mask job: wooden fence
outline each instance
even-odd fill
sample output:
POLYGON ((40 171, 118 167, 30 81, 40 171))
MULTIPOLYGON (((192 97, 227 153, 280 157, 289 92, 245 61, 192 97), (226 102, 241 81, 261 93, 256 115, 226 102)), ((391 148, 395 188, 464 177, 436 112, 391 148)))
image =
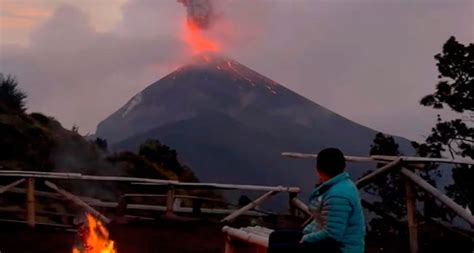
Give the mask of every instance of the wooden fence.
MULTIPOLYGON (((254 216, 264 216, 269 213, 255 208, 276 194, 285 193, 294 198, 300 192, 300 188, 296 187, 249 185, 209 183, 193 183, 145 178, 85 175, 77 173, 22 171, 0 170, 0 177, 7 178, 12 178, 13 182, 4 186, 0 186, 0 194, 9 191, 26 195, 26 213, 25 220, 10 220, 14 222, 26 222, 29 226, 34 227, 36 223, 36 213, 35 206, 36 201, 35 196, 58 199, 67 199, 84 210, 94 215, 105 223, 110 223, 112 219, 123 217, 126 210, 142 210, 163 212, 166 216, 170 217, 176 214, 204 214, 224 216, 220 222, 231 222, 241 215, 254 216), (166 190, 166 194, 153 194, 129 193, 121 195, 116 202, 112 202, 83 196, 78 196, 62 187, 57 183, 50 182, 51 178, 59 182, 65 180, 99 181, 108 182, 120 182, 145 186, 160 186, 166 190), (199 196, 179 195, 175 194, 178 189, 236 190, 241 191, 265 192, 261 196, 244 206, 237 208, 203 208, 202 203, 206 201, 211 202, 223 201, 199 196), (158 198, 165 199, 166 205, 140 204, 130 203, 134 197, 149 198, 154 199, 158 198), (97 208, 115 208, 115 214, 113 218, 107 216, 97 210, 97 208), (39 181, 53 191, 40 191, 35 189, 39 181), (180 200, 189 200, 193 202, 192 207, 179 207, 180 200), (18 187, 25 184, 24 188, 18 187)), ((67 214, 39 212, 42 214, 63 216, 67 214)))
MULTIPOLYGON (((172 216, 178 213, 203 213, 224 216, 220 221, 224 223, 230 223, 242 215, 262 216, 266 214, 259 211, 257 207, 277 194, 286 193, 289 198, 289 210, 292 215, 305 216, 308 223, 312 220, 312 215, 307 206, 298 197, 301 188, 295 187, 202 183, 190 183, 167 180, 145 178, 85 175, 77 173, 70 173, 0 170, 0 178, 11 178, 12 182, 4 186, 0 186, 0 194, 9 191, 26 195, 26 216, 23 221, 15 220, 13 222, 26 222, 30 227, 35 227, 37 214, 46 214, 47 212, 35 210, 36 196, 58 199, 67 199, 107 223, 114 219, 123 216, 126 210, 143 210, 163 212, 167 216, 172 216), (105 182, 120 182, 134 185, 151 186, 160 186, 166 188, 166 194, 148 194, 130 193, 124 194, 115 202, 109 202, 83 196, 78 196, 61 187, 59 183, 64 180, 100 181, 105 182), (176 195, 176 189, 233 190, 263 192, 258 198, 239 208, 201 208, 200 204, 192 207, 180 207, 176 201, 180 199, 188 199, 199 203, 217 200, 198 196, 176 195), (166 206, 130 203, 132 197, 165 198, 166 206), (115 208, 115 217, 108 217, 95 208, 115 208), (38 181, 52 191, 37 191, 38 181), (55 184, 47 180, 55 180, 55 184), (24 188, 18 187, 25 184, 24 188)), ((412 253, 418 252, 418 224, 416 218, 416 192, 419 188, 431 195, 474 228, 474 216, 469 212, 423 179, 417 174, 417 170, 422 170, 427 163, 435 163, 464 164, 474 165, 473 161, 417 157, 369 156, 371 157, 346 156, 347 162, 357 162, 386 164, 360 179, 355 184, 361 188, 371 183, 376 179, 385 176, 389 173, 399 173, 407 179, 405 186, 408 229, 409 233, 410 249, 412 253)), ((300 159, 315 159, 318 154, 282 153, 286 157, 300 159)), ((363 200, 363 206, 395 221, 397 219, 379 210, 368 202, 363 200)), ((226 226, 229 239, 232 233, 242 240, 247 235, 226 226)), ((262 247, 262 235, 260 230, 260 237, 248 237, 249 242, 258 239, 259 247, 262 247)), ((226 248, 231 249, 232 240, 228 239, 226 248)), ((48 225, 63 226, 60 224, 46 224, 48 225)), ((245 234, 255 232, 245 230, 245 234)), ((57 215, 70 215, 68 214, 53 214, 57 215)), ((148 217, 139 217, 145 219, 148 217)))
MULTIPOLYGON (((347 162, 361 162, 365 163, 369 162, 374 163, 385 164, 384 166, 374 171, 355 182, 358 188, 362 188, 374 181, 374 179, 385 176, 389 173, 399 173, 407 179, 405 185, 408 230, 409 234, 410 250, 411 253, 418 253, 418 224, 416 220, 416 193, 417 189, 421 189, 432 196, 440 202, 447 208, 465 221, 474 229, 474 216, 467 210, 430 184, 416 173, 418 170, 422 170, 427 164, 436 163, 474 165, 474 161, 469 160, 434 158, 402 156, 385 156, 375 155, 370 157, 354 156, 345 156, 347 162)), ((318 154, 313 154, 293 153, 287 152, 281 154, 286 157, 297 159, 316 159, 318 154)), ((303 208, 306 208, 302 202, 297 204, 303 208)), ((379 211, 377 212, 383 216, 388 215, 379 211)), ((364 207, 371 206, 366 201, 364 207)), ((376 209, 371 209, 372 211, 376 211, 376 209)))

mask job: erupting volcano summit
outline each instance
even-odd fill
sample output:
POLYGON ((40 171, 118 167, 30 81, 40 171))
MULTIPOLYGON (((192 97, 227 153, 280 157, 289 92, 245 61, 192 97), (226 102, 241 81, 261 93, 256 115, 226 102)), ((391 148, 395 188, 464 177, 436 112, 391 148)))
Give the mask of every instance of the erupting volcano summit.
MULTIPOLYGON (((290 150, 305 152, 313 152, 327 146, 341 147, 347 153, 362 155, 369 151, 372 139, 376 132, 342 117, 303 97, 232 59, 213 53, 208 53, 195 56, 186 64, 151 85, 136 95, 126 104, 99 124, 97 130, 97 135, 107 139, 115 149, 135 149, 148 138, 155 138, 176 149, 184 163, 190 166, 202 181, 213 182, 298 185, 311 189, 311 180, 306 180, 314 174, 310 168, 314 165, 305 162, 295 163, 281 157, 279 153, 290 150), (298 173, 290 173, 294 169, 299 169, 298 173)), ((362 172, 355 169, 352 174, 358 176, 362 172)), ((409 145, 407 141, 399 140, 402 146, 409 145)))

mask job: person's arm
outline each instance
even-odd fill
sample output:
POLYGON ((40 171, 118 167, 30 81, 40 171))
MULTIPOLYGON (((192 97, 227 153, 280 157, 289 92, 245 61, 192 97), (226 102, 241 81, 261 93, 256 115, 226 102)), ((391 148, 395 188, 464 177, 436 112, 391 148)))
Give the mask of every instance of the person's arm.
POLYGON ((313 232, 314 232, 315 220, 313 219, 311 223, 310 223, 304 227, 303 232, 304 235, 309 234, 313 232))
POLYGON ((331 196, 323 203, 323 207, 321 211, 322 218, 325 222, 322 226, 321 230, 304 235, 302 241, 305 242, 314 243, 326 240, 327 239, 331 239, 335 241, 342 241, 343 237, 347 224, 350 212, 352 211, 352 206, 350 202, 347 198, 340 196, 331 196))

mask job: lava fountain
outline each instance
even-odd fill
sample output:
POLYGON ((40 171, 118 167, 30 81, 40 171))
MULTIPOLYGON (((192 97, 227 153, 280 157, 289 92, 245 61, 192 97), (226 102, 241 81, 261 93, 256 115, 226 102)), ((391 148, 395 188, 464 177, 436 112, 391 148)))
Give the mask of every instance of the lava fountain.
POLYGON ((79 232, 79 236, 81 239, 80 245, 74 247, 71 253, 117 253, 113 240, 109 240, 109 233, 103 224, 92 215, 87 213, 86 216, 86 222, 81 228, 79 232))
POLYGON ((198 25, 191 20, 187 20, 184 24, 183 32, 182 37, 186 44, 190 47, 192 54, 197 55, 206 52, 218 52, 220 49, 219 43, 206 36, 204 32, 200 29, 198 25))

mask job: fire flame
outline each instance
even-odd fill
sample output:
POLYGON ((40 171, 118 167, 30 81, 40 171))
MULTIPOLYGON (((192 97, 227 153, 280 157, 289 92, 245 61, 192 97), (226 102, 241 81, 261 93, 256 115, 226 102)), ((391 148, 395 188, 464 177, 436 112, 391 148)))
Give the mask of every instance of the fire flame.
POLYGON ((196 24, 194 24, 192 20, 187 20, 184 25, 183 39, 190 47, 192 54, 198 54, 206 52, 218 52, 220 48, 219 43, 205 36, 200 29, 196 24))
POLYGON ((86 218, 87 222, 81 229, 80 234, 82 241, 80 247, 74 247, 71 253, 118 253, 114 245, 114 241, 109 240, 109 233, 105 227, 100 221, 95 218, 90 214, 86 214, 86 218))

